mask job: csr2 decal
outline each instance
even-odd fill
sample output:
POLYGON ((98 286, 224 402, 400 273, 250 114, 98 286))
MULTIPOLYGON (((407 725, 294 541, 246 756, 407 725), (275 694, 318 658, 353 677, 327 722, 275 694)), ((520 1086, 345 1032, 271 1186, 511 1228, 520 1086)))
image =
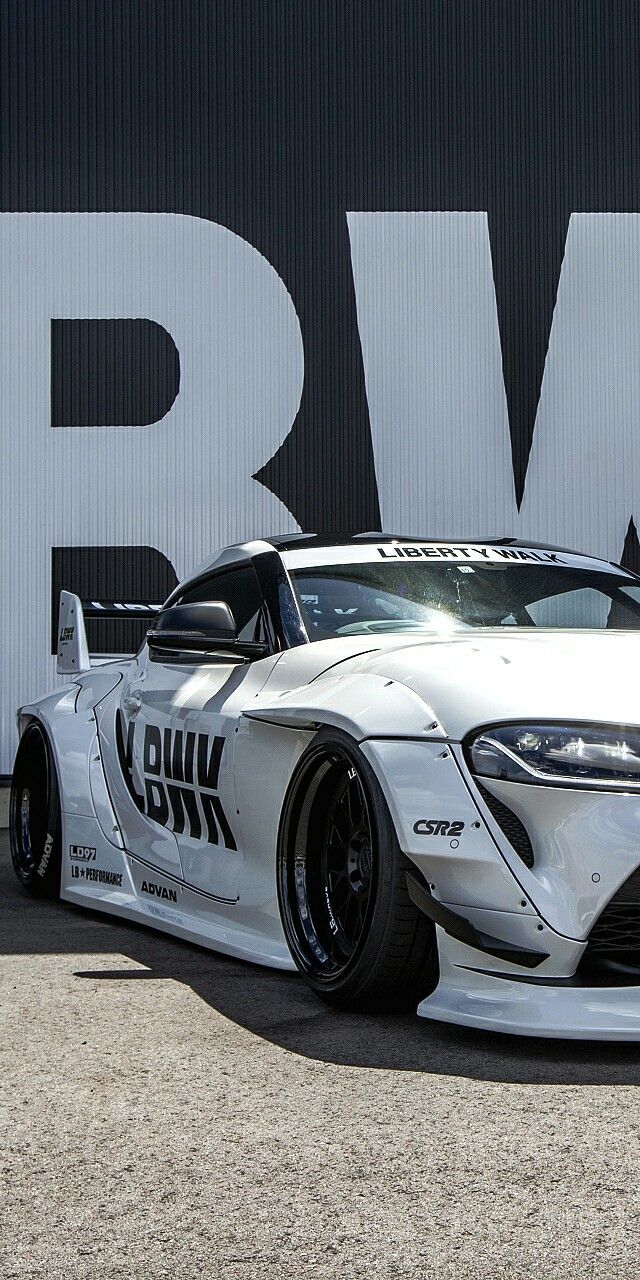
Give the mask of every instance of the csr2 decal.
POLYGON ((430 836, 439 836, 458 837, 463 831, 465 824, 463 821, 454 821, 430 819, 423 819, 417 821, 414 825, 413 829, 416 834, 430 836))

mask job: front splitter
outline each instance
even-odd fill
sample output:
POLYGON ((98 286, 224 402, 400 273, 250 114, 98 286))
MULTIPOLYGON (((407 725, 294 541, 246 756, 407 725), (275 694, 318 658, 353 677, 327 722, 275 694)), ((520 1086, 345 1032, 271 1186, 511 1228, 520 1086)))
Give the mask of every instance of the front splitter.
POLYGON ((416 1012, 421 1017, 479 1029, 533 1037, 612 1041, 640 1041, 640 986, 609 987, 585 987, 525 982, 505 976, 499 976, 451 966, 446 978, 442 978, 434 992, 420 1003, 416 1012))

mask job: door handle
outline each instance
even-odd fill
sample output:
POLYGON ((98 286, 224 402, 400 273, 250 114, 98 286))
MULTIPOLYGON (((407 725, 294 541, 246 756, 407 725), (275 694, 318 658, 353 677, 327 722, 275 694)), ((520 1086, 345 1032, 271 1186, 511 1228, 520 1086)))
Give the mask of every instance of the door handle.
POLYGON ((141 708, 142 704, 142 699, 140 693, 136 691, 124 697, 123 702, 123 706, 126 712, 131 716, 137 715, 141 708))

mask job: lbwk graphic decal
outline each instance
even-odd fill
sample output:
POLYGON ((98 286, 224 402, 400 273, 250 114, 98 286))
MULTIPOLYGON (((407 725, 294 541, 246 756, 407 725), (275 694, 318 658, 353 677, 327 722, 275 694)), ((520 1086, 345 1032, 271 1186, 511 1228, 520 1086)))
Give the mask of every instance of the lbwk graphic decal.
POLYGON ((116 721, 116 740, 120 766, 129 792, 138 809, 149 818, 179 835, 236 850, 237 846, 217 791, 220 766, 225 745, 224 737, 167 728, 163 730, 152 724, 138 725, 132 719, 126 724, 119 709, 116 721), (144 789, 143 794, 137 791, 134 779, 134 761, 141 761, 144 789))

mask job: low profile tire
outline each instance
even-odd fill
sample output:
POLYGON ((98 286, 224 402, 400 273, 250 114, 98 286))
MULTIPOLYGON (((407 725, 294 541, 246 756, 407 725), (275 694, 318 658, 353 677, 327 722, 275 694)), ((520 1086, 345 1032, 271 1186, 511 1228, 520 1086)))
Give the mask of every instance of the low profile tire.
POLYGON ((10 836, 13 865, 18 879, 24 888, 34 896, 55 898, 59 897, 61 866, 61 814, 57 774, 52 752, 46 733, 39 724, 32 723, 26 729, 20 741, 13 770, 10 801, 10 836))
POLYGON ((354 740, 337 730, 322 730, 303 755, 287 793, 281 823, 278 856, 278 886, 280 910, 286 938, 296 964, 314 991, 331 1005, 354 1012, 412 1011, 434 987, 438 974, 435 926, 416 908, 407 891, 406 871, 415 868, 400 850, 386 801, 374 772, 354 740))

